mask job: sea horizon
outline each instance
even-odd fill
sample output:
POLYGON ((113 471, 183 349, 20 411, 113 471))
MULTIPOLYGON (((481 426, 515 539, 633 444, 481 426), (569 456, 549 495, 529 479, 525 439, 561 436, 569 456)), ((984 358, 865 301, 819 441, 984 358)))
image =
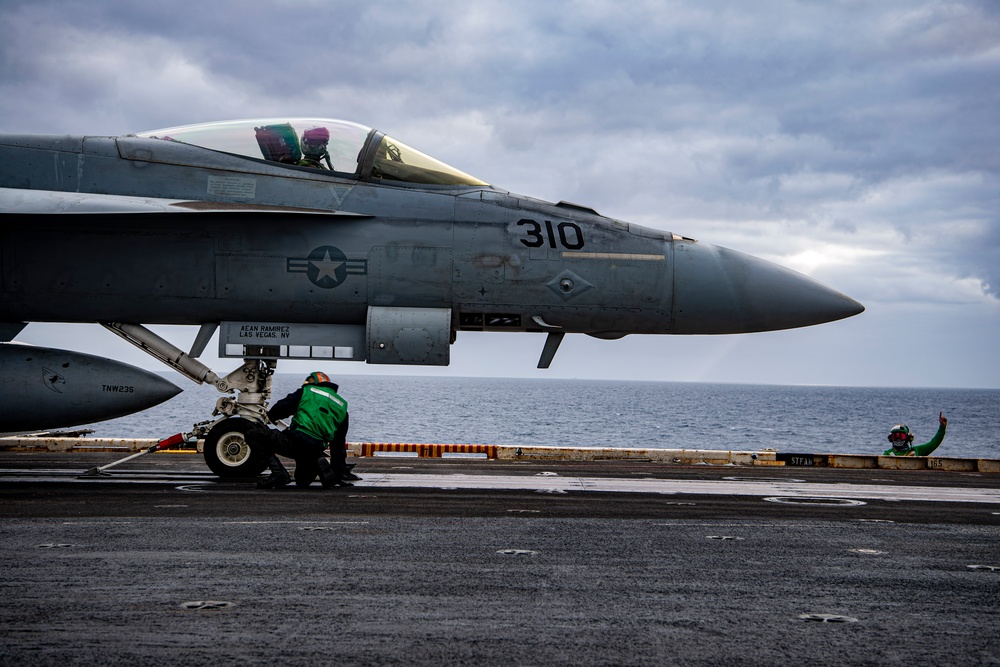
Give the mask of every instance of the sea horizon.
MULTIPOLYGON (((885 435, 895 423, 907 423, 919 443, 930 439, 936 431, 939 411, 950 419, 945 441, 936 453, 942 456, 1000 458, 1000 389, 759 384, 675 381, 364 374, 337 374, 332 376, 350 407, 350 441, 488 444, 534 446, 593 446, 680 449, 757 450, 767 448, 796 452, 881 454, 889 446, 885 435)), ((194 423, 209 420, 216 400, 224 395, 209 385, 196 385, 178 376, 176 382, 184 390, 173 399, 135 415, 79 427, 93 429, 96 437, 161 437, 190 430, 194 423)), ((300 386, 305 374, 282 372, 274 376, 271 404, 300 386)))

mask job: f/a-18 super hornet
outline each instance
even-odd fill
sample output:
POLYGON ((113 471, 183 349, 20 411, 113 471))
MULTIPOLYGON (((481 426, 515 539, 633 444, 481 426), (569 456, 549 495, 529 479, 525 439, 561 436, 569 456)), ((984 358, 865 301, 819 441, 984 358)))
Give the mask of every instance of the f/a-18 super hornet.
POLYGON ((800 274, 760 259, 679 235, 602 216, 589 207, 567 202, 550 203, 501 190, 374 129, 339 120, 296 118, 207 123, 118 136, 0 135, 0 312, 1 432, 97 421, 144 408, 170 397, 177 387, 114 360, 11 343, 27 322, 98 322, 196 382, 213 384, 221 391, 213 419, 195 425, 193 434, 205 437, 205 457, 211 469, 222 476, 242 476, 263 469, 241 436, 263 420, 278 359, 354 360, 375 364, 448 365, 451 345, 460 331, 546 333, 537 366, 548 367, 567 332, 614 340, 629 334, 736 334, 808 326, 852 316, 864 310, 859 303, 800 274), (148 324, 199 325, 193 348, 186 353, 147 329, 148 324), (238 369, 220 376, 197 359, 217 331, 220 357, 243 360, 238 369))

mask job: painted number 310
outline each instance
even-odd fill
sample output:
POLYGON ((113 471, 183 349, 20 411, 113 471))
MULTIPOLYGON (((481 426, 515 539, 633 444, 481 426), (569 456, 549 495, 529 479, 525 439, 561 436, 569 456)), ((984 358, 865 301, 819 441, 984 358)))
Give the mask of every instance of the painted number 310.
POLYGON ((547 244, 551 249, 559 246, 573 250, 583 249, 585 242, 581 228, 577 224, 570 222, 560 222, 554 225, 551 221, 545 220, 543 224, 531 219, 522 219, 517 222, 518 227, 526 227, 524 231, 526 238, 519 239, 521 243, 528 247, 537 248, 547 244))

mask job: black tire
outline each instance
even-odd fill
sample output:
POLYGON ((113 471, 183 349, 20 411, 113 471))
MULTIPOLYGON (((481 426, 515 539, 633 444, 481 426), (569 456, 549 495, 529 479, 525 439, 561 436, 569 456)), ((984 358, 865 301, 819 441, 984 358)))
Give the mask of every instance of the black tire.
POLYGON ((220 422, 213 427, 205 437, 203 453, 206 463, 211 470, 221 478, 245 478, 257 476, 267 467, 263 457, 254 454, 245 437, 247 433, 258 425, 244 418, 232 417, 220 422))

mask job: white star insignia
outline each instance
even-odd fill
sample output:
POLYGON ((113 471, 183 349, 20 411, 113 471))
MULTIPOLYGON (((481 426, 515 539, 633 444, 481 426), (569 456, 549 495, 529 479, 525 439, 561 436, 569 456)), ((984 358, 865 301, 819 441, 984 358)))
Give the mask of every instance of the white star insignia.
POLYGON ((326 277, 330 277, 335 282, 339 282, 335 273, 345 262, 332 260, 329 250, 326 249, 323 260, 310 260, 310 263, 317 268, 319 272, 316 278, 317 282, 326 277))

